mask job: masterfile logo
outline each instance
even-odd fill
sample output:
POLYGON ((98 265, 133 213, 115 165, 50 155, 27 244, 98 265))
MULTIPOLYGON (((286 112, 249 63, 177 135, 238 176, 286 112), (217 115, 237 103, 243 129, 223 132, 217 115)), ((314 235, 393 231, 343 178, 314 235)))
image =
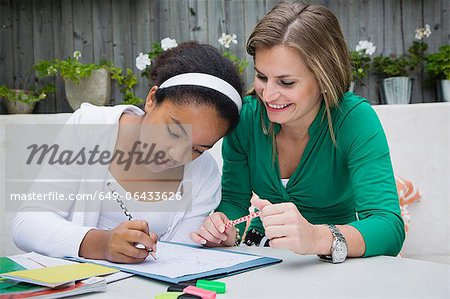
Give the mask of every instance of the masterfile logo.
POLYGON ((98 201, 102 203, 102 208, 111 211, 119 211, 117 201, 128 202, 136 209, 148 212, 155 211, 184 211, 190 208, 192 196, 190 163, 192 159, 192 144, 189 130, 186 138, 173 140, 168 133, 167 125, 147 125, 140 129, 140 138, 128 138, 134 142, 118 143, 118 133, 127 134, 136 130, 120 128, 116 125, 69 125, 7 125, 5 132, 6 151, 5 172, 5 193, 2 197, 6 202, 6 211, 16 211, 22 203, 33 203, 33 207, 42 207, 42 211, 48 211, 50 205, 52 209, 67 210, 67 204, 71 205, 75 202, 84 202, 84 208, 92 206, 98 210, 98 206, 89 203, 98 201), (114 184, 114 192, 111 191, 111 184, 114 184))

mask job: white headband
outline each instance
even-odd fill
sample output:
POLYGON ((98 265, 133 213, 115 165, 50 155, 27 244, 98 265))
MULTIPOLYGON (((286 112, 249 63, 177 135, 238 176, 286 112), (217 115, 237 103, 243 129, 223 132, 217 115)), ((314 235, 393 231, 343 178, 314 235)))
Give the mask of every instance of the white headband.
POLYGON ((200 73, 184 73, 170 78, 161 84, 158 88, 165 88, 174 86, 185 85, 203 86, 217 91, 223 94, 232 100, 236 105, 238 109, 238 112, 240 112, 242 105, 242 101, 241 97, 234 87, 224 80, 214 76, 208 74, 200 73))

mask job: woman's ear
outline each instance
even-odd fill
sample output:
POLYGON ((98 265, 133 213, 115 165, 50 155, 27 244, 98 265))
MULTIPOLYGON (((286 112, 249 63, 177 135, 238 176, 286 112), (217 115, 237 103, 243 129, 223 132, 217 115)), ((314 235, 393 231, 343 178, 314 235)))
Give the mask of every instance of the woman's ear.
POLYGON ((155 99, 155 94, 158 88, 156 85, 152 87, 147 95, 144 109, 146 113, 148 113, 153 109, 156 104, 155 99))

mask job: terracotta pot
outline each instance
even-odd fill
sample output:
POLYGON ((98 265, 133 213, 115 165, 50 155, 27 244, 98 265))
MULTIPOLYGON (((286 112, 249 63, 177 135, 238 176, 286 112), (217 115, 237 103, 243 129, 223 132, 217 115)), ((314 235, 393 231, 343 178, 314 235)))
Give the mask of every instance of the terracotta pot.
POLYGON ((110 75, 108 71, 104 69, 93 70, 89 77, 82 78, 78 83, 68 80, 65 81, 65 90, 68 101, 71 107, 75 110, 79 108, 82 103, 87 102, 91 103, 98 106, 104 106, 110 102, 111 94, 111 82, 110 75))

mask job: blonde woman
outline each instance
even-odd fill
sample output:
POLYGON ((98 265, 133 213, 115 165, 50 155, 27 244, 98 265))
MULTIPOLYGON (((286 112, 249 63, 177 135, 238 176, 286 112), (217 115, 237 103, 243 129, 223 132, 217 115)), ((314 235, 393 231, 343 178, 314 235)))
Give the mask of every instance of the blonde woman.
POLYGON ((244 228, 240 226, 240 232, 233 227, 225 230, 224 223, 247 214, 250 204, 261 211, 261 216, 252 220, 244 240, 245 244, 287 249, 299 254, 317 254, 335 263, 343 262, 348 257, 398 254, 404 241, 404 233, 388 146, 382 126, 367 100, 347 91, 351 80, 351 68, 348 49, 336 17, 325 7, 296 3, 281 2, 272 9, 256 26, 247 43, 247 52, 254 57, 255 69, 254 94, 244 98, 239 126, 223 142, 223 156, 222 201, 215 213, 206 219, 199 231, 190 235, 195 242, 209 246, 230 246, 238 242, 244 228), (255 196, 251 199, 253 190, 261 199, 255 196))

